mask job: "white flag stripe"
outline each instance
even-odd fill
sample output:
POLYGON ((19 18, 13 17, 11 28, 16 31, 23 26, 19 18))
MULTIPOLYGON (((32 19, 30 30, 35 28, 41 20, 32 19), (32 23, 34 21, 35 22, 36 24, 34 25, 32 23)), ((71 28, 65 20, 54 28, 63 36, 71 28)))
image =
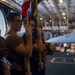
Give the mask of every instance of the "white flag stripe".
POLYGON ((28 1, 30 0, 23 0, 23 3, 28 1))
POLYGON ((22 4, 28 1, 30 0, 23 0, 22 3, 22 4))

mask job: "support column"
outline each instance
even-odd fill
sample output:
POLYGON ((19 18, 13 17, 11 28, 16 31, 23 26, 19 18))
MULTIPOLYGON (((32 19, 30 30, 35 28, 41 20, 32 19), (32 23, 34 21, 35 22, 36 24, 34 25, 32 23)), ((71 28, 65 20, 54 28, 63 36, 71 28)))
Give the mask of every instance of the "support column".
POLYGON ((59 20, 59 31, 61 31, 61 17, 59 20))
POLYGON ((53 32, 54 20, 52 18, 52 30, 51 28, 52 32, 53 32))

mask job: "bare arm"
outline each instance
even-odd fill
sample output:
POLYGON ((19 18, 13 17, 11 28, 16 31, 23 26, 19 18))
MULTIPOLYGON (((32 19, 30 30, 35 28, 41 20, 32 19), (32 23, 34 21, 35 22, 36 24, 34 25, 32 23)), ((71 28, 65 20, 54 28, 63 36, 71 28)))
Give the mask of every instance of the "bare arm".
POLYGON ((32 45, 33 47, 32 40, 32 33, 31 26, 29 25, 25 25, 26 31, 26 45, 25 45, 27 52, 28 50, 29 56, 29 58, 32 54, 32 45))
MULTIPOLYGON (((33 46, 28 44, 30 43, 28 41, 26 47, 22 39, 15 35, 12 34, 10 35, 7 37, 6 36, 6 40, 8 44, 14 51, 23 56, 30 57, 31 56, 32 48, 29 46, 33 46)), ((30 42, 30 39, 29 40, 30 42)))
POLYGON ((28 51, 26 48, 24 44, 21 44, 15 48, 15 51, 19 54, 26 57, 30 57, 31 56, 29 50, 30 52, 30 48, 28 51))
POLYGON ((29 25, 25 25, 26 33, 25 32, 26 36, 22 39, 25 39, 26 43, 26 44, 23 43, 18 46, 17 46, 15 50, 23 55, 27 57, 30 57, 32 54, 32 33, 31 26, 29 25))

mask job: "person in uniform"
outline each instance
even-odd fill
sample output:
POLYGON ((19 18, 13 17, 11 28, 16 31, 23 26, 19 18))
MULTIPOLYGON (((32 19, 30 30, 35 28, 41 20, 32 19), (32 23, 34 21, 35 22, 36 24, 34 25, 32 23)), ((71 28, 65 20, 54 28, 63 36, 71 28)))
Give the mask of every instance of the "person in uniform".
MULTIPOLYGON (((32 75, 40 75, 39 69, 41 69, 43 67, 43 63, 41 62, 39 63, 39 52, 41 52, 40 47, 42 48, 42 46, 41 46, 41 41, 38 38, 40 33, 41 32, 39 28, 38 29, 35 29, 35 22, 32 19, 29 21, 29 24, 31 26, 32 29, 32 42, 33 42, 33 47, 32 48, 33 48, 33 52, 32 52, 32 55, 29 60, 30 60, 30 68, 31 68, 31 73, 32 73, 32 75), (38 43, 39 40, 39 43, 38 43), (40 45, 40 47, 39 46, 40 45), (40 31, 40 32, 39 31, 40 31), (40 43, 40 44, 39 43, 40 43), (38 45, 39 44, 39 45, 38 45), (39 68, 40 67, 40 68, 39 68)), ((25 39, 26 39, 26 33, 23 33, 21 37, 23 38, 23 40, 24 40, 25 44, 27 43, 25 39)), ((42 37, 40 37, 42 39, 42 37)), ((24 26, 25 27, 26 25, 24 26)))
POLYGON ((11 64, 11 70, 10 68, 11 75, 25 75, 25 67, 24 63, 25 65, 24 58, 26 57, 30 57, 32 54, 32 35, 31 28, 28 24, 27 31, 28 33, 26 37, 27 37, 26 40, 27 41, 26 46, 24 43, 22 39, 22 38, 17 35, 17 31, 20 31, 22 25, 22 21, 19 13, 14 12, 10 12, 6 17, 6 18, 8 25, 8 31, 5 35, 5 38, 9 47, 9 51, 10 50, 8 55, 8 59, 11 64))

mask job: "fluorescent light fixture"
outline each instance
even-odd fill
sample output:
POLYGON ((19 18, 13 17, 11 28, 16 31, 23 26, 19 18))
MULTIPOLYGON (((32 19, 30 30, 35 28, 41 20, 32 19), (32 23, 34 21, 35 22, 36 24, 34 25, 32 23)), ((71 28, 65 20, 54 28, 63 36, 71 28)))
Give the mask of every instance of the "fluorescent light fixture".
POLYGON ((5 1, 7 0, 3 0, 1 1, 5 1))
POLYGON ((62 13, 62 15, 67 15, 64 13, 62 13))
POLYGON ((41 17, 40 20, 43 20, 41 17))
POLYGON ((63 19, 66 19, 66 17, 63 17, 63 19))
POLYGON ((63 3, 63 0, 59 0, 60 3, 63 3))
POLYGON ((49 21, 52 22, 52 20, 49 21))
POLYGON ((8 0, 1 0, 4 2, 8 3, 8 0))

